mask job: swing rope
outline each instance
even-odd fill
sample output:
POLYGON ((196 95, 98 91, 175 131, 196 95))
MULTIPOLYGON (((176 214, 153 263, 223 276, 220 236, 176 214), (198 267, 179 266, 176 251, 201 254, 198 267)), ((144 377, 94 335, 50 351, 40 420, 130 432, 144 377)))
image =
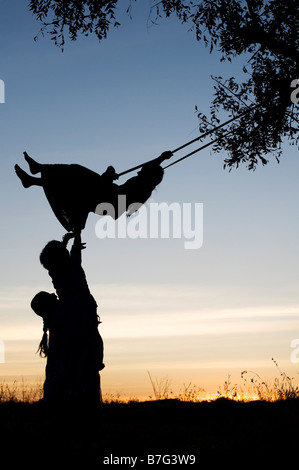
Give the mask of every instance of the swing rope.
MULTIPOLYGON (((248 108, 247 110, 240 114, 219 125, 190 141, 173 150, 172 153, 173 154, 198 141, 206 137, 216 131, 226 126, 232 122, 244 116, 260 105, 256 105, 248 108)), ((217 138, 212 141, 191 152, 183 157, 168 165, 164 169, 168 168, 173 165, 183 160, 213 144, 217 142, 220 138, 217 138)), ((128 173, 138 169, 144 166, 145 164, 155 160, 155 159, 146 162, 138 165, 134 167, 122 172, 118 174, 118 177, 122 176, 128 173)), ((223 136, 225 136, 233 132, 233 130, 228 132, 223 136)))
MULTIPOLYGON (((164 167, 163 168, 164 170, 187 158, 202 150, 203 150, 211 145, 215 144, 219 139, 220 138, 217 138, 213 140, 195 150, 175 161, 164 167)), ((225 133, 224 133, 222 137, 225 137, 230 134, 233 133, 233 130, 232 130, 225 133)))

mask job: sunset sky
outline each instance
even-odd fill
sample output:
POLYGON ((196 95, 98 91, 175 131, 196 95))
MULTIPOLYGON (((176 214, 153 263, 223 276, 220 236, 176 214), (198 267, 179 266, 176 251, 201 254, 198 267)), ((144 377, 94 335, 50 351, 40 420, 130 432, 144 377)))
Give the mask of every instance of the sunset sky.
MULTIPOLYGON (((298 382, 299 365, 291 362, 291 341, 299 337, 298 264, 298 177, 299 167, 298 152, 287 144, 280 165, 273 161, 251 173, 245 167, 229 172, 223 169, 225 153, 214 155, 207 149, 166 170, 164 180, 151 197, 153 203, 203 204, 203 245, 197 249, 184 249, 184 238, 98 238, 96 234, 97 215, 90 215, 83 236, 88 248, 83 253, 84 267, 91 290, 97 301, 102 322, 100 329, 105 345, 105 370, 101 373, 103 393, 148 396, 152 391, 147 371, 158 380, 167 376, 175 390, 190 382, 212 392, 217 390, 230 373, 233 384, 239 382, 242 370, 253 370, 266 380, 272 380, 277 371, 271 359, 298 382)), ((0 344, 4 346, 5 360, 0 366, 0 382, 14 379, 35 380, 44 376, 45 361, 36 352, 42 333, 42 322, 30 309, 30 301, 38 290, 53 291, 50 278, 39 262, 39 253, 48 240, 61 238, 66 233, 53 214, 41 188, 24 189, 14 172, 15 162, 28 171, 22 155, 24 150, 42 163, 79 163, 101 174, 111 164, 120 172, 175 148, 198 136, 198 122, 194 106, 207 113, 214 93, 211 76, 242 76, 242 59, 221 64, 217 52, 212 54, 196 41, 194 33, 174 19, 163 20, 158 27, 148 23, 148 2, 137 2, 132 11, 132 20, 125 14, 126 4, 119 12, 121 28, 110 31, 106 40, 99 44, 96 38, 81 38, 75 43, 67 42, 63 53, 46 37, 33 40, 40 26, 28 11, 27 2, 20 0, 0 0, 0 78, 5 82, 5 103, 0 104, 1 134, 1 233, 0 344)), ((178 158, 187 152, 176 153, 178 158)))

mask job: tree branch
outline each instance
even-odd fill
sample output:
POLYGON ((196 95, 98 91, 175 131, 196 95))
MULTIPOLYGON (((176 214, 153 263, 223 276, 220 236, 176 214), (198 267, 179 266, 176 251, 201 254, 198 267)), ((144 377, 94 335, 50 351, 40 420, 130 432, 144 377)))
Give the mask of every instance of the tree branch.
MULTIPOLYGON (((265 29, 260 23, 259 19, 253 7, 252 0, 246 0, 247 7, 252 21, 252 27, 249 27, 248 32, 252 34, 250 34, 252 42, 261 44, 263 46, 273 53, 282 55, 287 58, 291 58, 295 63, 299 64, 299 53, 296 48, 292 47, 291 45, 277 39, 274 34, 271 34, 268 30, 268 33, 265 29)), ((275 22, 271 28, 274 32, 275 28, 275 22)))

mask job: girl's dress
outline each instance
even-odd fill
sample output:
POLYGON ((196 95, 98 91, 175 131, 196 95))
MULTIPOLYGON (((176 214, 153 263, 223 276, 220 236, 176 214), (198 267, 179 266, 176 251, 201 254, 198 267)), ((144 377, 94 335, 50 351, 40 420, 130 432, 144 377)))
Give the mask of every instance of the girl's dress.
POLYGON ((102 197, 104 189, 103 178, 98 174, 80 165, 74 164, 69 165, 59 164, 42 164, 41 177, 44 191, 50 205, 55 215, 59 221, 68 232, 77 229, 82 230, 85 226, 88 214, 95 209, 96 201, 102 197))
POLYGON ((160 165, 153 162, 144 165, 137 175, 121 185, 114 184, 111 177, 111 173, 107 171, 101 175, 78 164, 45 164, 41 165, 41 174, 43 189, 50 205, 55 215, 64 228, 68 231, 80 230, 84 229, 89 212, 94 212, 100 215, 105 215, 107 212, 102 213, 97 210, 97 206, 102 203, 109 203, 114 209, 109 215, 116 219, 127 210, 129 215, 133 212, 128 210, 130 205, 134 203, 144 204, 158 184, 162 181, 164 172, 160 165), (126 204, 119 206, 119 196, 123 194, 126 198, 126 204))

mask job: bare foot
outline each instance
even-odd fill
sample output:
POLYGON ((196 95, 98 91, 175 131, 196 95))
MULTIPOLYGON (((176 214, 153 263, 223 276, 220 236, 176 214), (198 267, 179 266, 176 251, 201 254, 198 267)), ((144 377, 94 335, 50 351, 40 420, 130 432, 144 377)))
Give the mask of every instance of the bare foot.
POLYGON ((17 175, 20 179, 25 189, 31 186, 32 185, 31 176, 29 175, 16 164, 14 168, 17 175))
POLYGON ((36 174, 40 172, 41 170, 41 165, 33 159, 26 153, 28 152, 23 152, 25 160, 26 160, 29 165, 30 170, 32 174, 36 174))

